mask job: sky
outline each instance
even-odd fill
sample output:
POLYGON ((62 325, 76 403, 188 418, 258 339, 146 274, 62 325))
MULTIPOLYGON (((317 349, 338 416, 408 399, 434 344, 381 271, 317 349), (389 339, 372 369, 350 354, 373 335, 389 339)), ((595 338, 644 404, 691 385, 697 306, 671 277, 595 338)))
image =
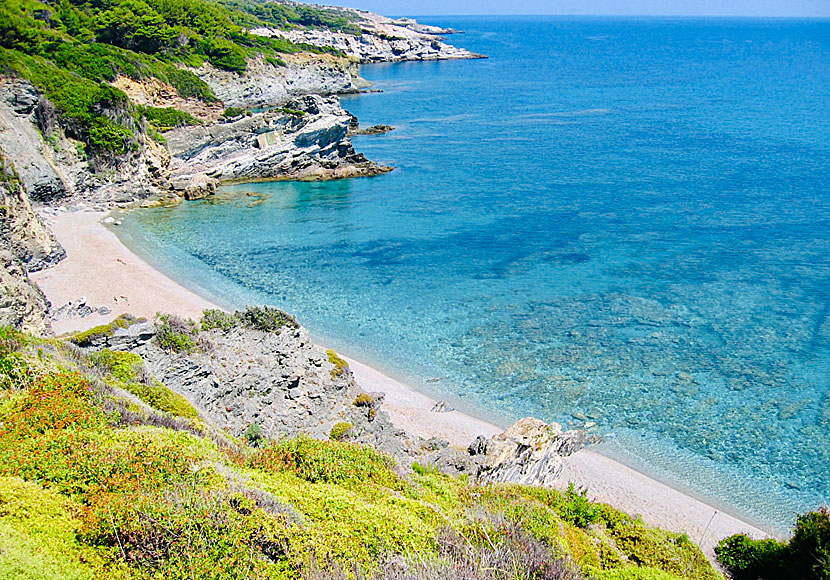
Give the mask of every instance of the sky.
POLYGON ((830 0, 316 0, 316 3, 354 7, 393 16, 406 15, 414 16, 423 15, 524 14, 609 15, 660 15, 683 16, 753 16, 798 17, 809 16, 830 17, 830 0))

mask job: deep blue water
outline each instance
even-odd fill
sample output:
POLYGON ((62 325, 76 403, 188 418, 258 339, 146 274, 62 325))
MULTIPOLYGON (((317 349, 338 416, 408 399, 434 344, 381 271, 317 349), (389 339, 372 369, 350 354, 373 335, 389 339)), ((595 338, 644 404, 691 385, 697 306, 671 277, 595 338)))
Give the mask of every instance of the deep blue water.
POLYGON ((226 304, 270 303, 295 313, 316 337, 444 399, 503 423, 528 414, 574 427, 593 420, 607 440, 604 451, 776 528, 788 529, 796 514, 830 499, 830 21, 633 19, 436 18, 429 21, 466 30, 452 42, 490 56, 489 60, 366 66, 362 73, 386 92, 342 99, 364 124, 387 123, 398 127, 391 135, 355 138, 357 149, 398 169, 382 177, 324 184, 284 183, 235 186, 213 200, 130 213, 122 233, 129 243, 176 277, 198 284, 226 304))

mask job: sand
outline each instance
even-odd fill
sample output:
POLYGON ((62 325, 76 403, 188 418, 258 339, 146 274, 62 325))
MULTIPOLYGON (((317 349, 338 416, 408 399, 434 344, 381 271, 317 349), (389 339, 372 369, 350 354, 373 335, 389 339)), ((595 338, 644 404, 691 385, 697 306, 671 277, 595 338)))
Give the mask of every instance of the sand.
MULTIPOLYGON (((107 322, 116 315, 125 312, 150 318, 157 312, 168 312, 192 318, 199 318, 203 309, 218 307, 167 277, 130 251, 101 221, 107 214, 88 212, 61 213, 49 222, 54 233, 67 252, 67 258, 55 267, 31 275, 56 308, 83 296, 92 307, 108 306, 113 314, 54 322, 53 327, 57 334, 84 329, 107 322)), ((650 524, 686 534, 711 557, 713 547, 720 539, 736 533, 745 533, 755 538, 768 537, 765 532, 749 523, 715 508, 705 502, 664 484, 601 454, 602 445, 590 450, 583 450, 567 459, 561 481, 565 485, 570 481, 588 488, 590 498, 608 503, 631 514, 639 514, 650 524)), ((463 449, 478 435, 490 436, 503 430, 497 426, 462 412, 435 413, 430 411, 436 401, 358 361, 347 358, 356 379, 365 391, 386 393, 383 408, 397 426, 413 434, 425 437, 438 436, 463 449)))

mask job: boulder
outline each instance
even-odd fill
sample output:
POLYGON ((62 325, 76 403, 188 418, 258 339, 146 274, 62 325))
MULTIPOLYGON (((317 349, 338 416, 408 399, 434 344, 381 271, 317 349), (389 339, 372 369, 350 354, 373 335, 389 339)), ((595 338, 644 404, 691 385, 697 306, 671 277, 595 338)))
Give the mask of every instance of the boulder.
POLYGON ((184 189, 184 196, 186 200, 195 200, 204 198, 215 192, 217 184, 217 180, 204 174, 199 174, 192 177, 190 181, 184 189))
POLYGON ((477 478, 481 482, 508 482, 528 485, 551 486, 556 483, 563 468, 563 459, 585 446, 588 441, 587 433, 575 430, 563 432, 561 426, 555 423, 549 424, 534 418, 524 418, 514 424, 505 431, 488 440, 477 439, 469 449, 479 466, 477 478))

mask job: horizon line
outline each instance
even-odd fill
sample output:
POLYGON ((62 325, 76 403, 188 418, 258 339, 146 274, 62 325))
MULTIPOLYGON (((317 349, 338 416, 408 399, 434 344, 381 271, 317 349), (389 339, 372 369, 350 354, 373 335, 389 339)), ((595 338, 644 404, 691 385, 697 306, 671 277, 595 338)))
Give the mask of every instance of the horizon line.
MULTIPOLYGON (((694 19, 787 19, 805 19, 830 20, 830 15, 753 15, 731 14, 664 14, 656 13, 652 14, 642 13, 498 13, 482 14, 478 13, 458 14, 422 14, 411 13, 403 15, 388 15, 389 18, 460 17, 491 17, 495 16, 518 17, 592 17, 615 18, 671 18, 694 19)), ((369 10, 356 9, 363 12, 373 12, 369 10)))

